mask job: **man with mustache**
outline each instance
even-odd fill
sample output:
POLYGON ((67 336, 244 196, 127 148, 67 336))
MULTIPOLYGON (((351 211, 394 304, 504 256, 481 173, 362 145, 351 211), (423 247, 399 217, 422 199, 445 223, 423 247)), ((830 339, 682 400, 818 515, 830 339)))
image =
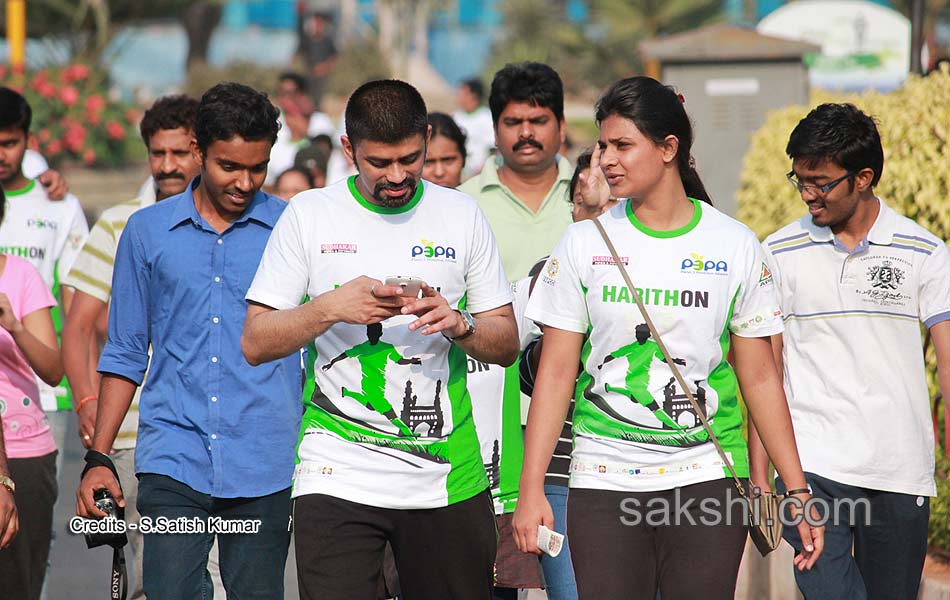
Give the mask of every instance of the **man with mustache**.
MULTIPOLYGON (((79 420, 79 435, 86 449, 91 446, 98 406, 98 375, 96 368, 99 341, 108 318, 108 305, 112 295, 112 274, 119 238, 132 214, 167 198, 182 193, 199 170, 191 151, 195 116, 199 101, 186 96, 168 96, 159 99, 146 111, 140 124, 140 132, 148 153, 148 164, 153 183, 139 197, 107 209, 101 215, 63 283, 76 289, 63 334, 63 359, 67 377, 74 392, 79 420)), ((138 424, 139 389, 120 427, 112 455, 127 502, 126 518, 131 523, 140 519, 135 507, 138 481, 135 476, 134 457, 138 424)), ((142 589, 142 555, 143 537, 136 529, 128 532, 132 556, 130 599, 135 600, 145 598, 142 589)))
POLYGON ((571 215, 564 207, 573 170, 569 161, 557 154, 565 135, 563 108, 563 86, 559 76, 551 67, 540 63, 527 62, 507 65, 495 74, 488 99, 495 130, 495 143, 500 157, 486 162, 480 174, 464 183, 459 189, 477 199, 497 238, 506 275, 512 282, 526 277, 530 268, 541 258, 548 255, 571 222, 571 215))
POLYGON ((132 214, 118 242, 114 269, 108 339, 99 363, 100 382, 95 430, 77 497, 77 515, 102 518, 93 500, 95 491, 108 488, 120 506, 126 504, 109 455, 138 385, 148 376, 141 394, 135 470, 139 480, 137 507, 145 524, 177 523, 176 535, 145 535, 143 559, 144 594, 151 600, 209 597, 211 582, 206 570, 209 549, 218 541, 221 576, 228 597, 283 599, 283 576, 289 542, 290 488, 300 416, 300 362, 298 354, 252 368, 240 353, 244 297, 275 223, 288 204, 261 191, 278 128, 278 112, 263 93, 236 83, 222 83, 205 92, 196 111, 191 151, 199 173, 181 193, 132 214), (247 535, 219 535, 218 525, 241 528, 247 535))
POLYGON ((242 348, 251 365, 291 356, 305 345, 309 347, 303 421, 294 486, 294 535, 301 599, 374 600, 387 541, 391 544, 404 596, 418 600, 490 600, 492 591, 492 566, 496 543, 489 485, 481 457, 466 380, 468 355, 482 362, 509 365, 517 358, 518 340, 510 288, 503 273, 491 229, 472 197, 421 180, 430 131, 425 103, 416 89, 401 80, 367 82, 349 97, 342 146, 358 168, 358 176, 295 196, 276 226, 247 295, 248 305, 242 348), (385 284, 391 275, 422 279, 421 296, 403 294, 401 286, 385 284))
MULTIPOLYGON (((476 197, 498 240, 499 250, 507 277, 512 281, 524 279, 537 261, 549 255, 572 220, 570 211, 565 210, 573 168, 569 161, 557 154, 565 138, 563 107, 563 85, 557 73, 548 65, 527 62, 507 65, 496 73, 491 86, 489 101, 499 157, 487 160, 480 174, 464 183, 459 189, 476 197)), ((517 501, 516 497, 507 499, 503 507, 495 506, 500 533, 498 550, 496 599, 515 598, 518 588, 540 587, 541 575, 536 558, 518 551, 510 531, 511 520, 517 501)), ((492 381, 507 374, 495 371, 492 376, 472 376, 476 396, 492 397, 492 381)), ((515 464, 514 471, 520 471, 521 454, 516 443, 506 447, 502 443, 500 463, 515 464)), ((517 369, 508 369, 507 377, 517 377, 517 369)), ((561 581, 563 577, 551 571, 548 575, 561 581)), ((508 406, 508 401, 499 396, 496 401, 508 406)), ((526 404, 526 397, 521 396, 521 404, 526 404)))

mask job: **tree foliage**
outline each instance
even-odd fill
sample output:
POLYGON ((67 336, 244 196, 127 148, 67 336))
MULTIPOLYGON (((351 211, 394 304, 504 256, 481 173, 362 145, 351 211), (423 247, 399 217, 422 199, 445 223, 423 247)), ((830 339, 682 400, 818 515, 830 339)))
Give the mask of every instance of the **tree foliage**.
MULTIPOLYGON (((744 161, 738 198, 738 217, 762 238, 806 213, 802 199, 784 178, 791 162, 784 152, 791 130, 813 107, 823 102, 850 102, 876 119, 885 152, 884 171, 874 192, 894 209, 919 223, 943 240, 950 240, 950 102, 950 68, 946 66, 923 77, 912 75, 901 88, 888 94, 870 93, 842 96, 819 91, 814 95, 810 106, 793 106, 771 113, 762 128, 753 135, 744 161)), ((938 390, 934 352, 931 347, 926 356, 929 385, 932 397, 938 390)))
POLYGON ((590 0, 590 21, 585 24, 572 23, 567 17, 565 1, 525 0, 507 0, 502 3, 503 29, 493 48, 486 75, 490 78, 497 69, 507 62, 530 60, 548 63, 560 73, 568 90, 575 92, 592 87, 598 90, 616 79, 640 72, 641 66, 637 50, 638 43, 655 36, 680 32, 706 24, 722 16, 722 2, 718 0, 590 0))
MULTIPOLYGON (((99 60, 118 28, 124 25, 157 20, 180 20, 186 27, 196 12, 196 7, 210 7, 210 12, 219 16, 224 0, 30 0, 27 4, 27 35, 32 38, 64 42, 68 47, 69 56, 64 58, 74 58, 95 62, 99 60)), ((206 34, 209 40, 216 19, 206 34)), ((0 18, 6 17, 0 11, 0 18)))

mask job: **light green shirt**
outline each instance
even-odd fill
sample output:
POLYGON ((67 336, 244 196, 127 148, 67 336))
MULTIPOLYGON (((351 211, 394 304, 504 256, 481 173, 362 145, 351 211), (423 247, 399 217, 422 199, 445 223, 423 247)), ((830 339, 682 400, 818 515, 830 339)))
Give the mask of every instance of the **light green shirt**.
POLYGON ((459 189, 475 198, 487 218, 496 238, 505 274, 511 282, 526 277, 531 267, 540 259, 550 254, 572 220, 568 192, 573 170, 571 162, 558 155, 558 178, 544 199, 537 212, 533 212, 504 185, 499 180, 497 170, 501 164, 499 159, 487 161, 479 175, 468 180, 459 189))

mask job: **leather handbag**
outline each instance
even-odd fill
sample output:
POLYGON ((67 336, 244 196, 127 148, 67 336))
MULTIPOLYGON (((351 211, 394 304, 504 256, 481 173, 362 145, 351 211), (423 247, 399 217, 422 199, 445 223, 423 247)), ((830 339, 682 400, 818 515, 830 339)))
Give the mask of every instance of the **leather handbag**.
POLYGON ((749 533, 758 551, 764 556, 776 549, 782 541, 783 522, 780 518, 780 506, 779 497, 770 490, 764 492, 755 487, 755 493, 747 494, 745 487, 737 475, 734 468, 713 431, 703 411, 699 406, 666 347, 643 304, 621 259, 599 219, 592 219, 595 224, 635 301, 637 306, 677 383, 683 391, 717 451, 721 459, 728 469, 738 492, 748 502, 749 533))

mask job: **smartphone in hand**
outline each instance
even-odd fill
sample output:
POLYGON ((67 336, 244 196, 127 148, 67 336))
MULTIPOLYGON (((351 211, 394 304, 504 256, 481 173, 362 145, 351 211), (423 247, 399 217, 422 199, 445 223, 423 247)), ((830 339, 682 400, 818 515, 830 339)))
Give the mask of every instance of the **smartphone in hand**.
POLYGON ((402 288, 402 293, 404 297, 414 298, 419 296, 423 282, 424 281, 420 278, 408 276, 388 276, 385 281, 385 286, 397 286, 402 288))

